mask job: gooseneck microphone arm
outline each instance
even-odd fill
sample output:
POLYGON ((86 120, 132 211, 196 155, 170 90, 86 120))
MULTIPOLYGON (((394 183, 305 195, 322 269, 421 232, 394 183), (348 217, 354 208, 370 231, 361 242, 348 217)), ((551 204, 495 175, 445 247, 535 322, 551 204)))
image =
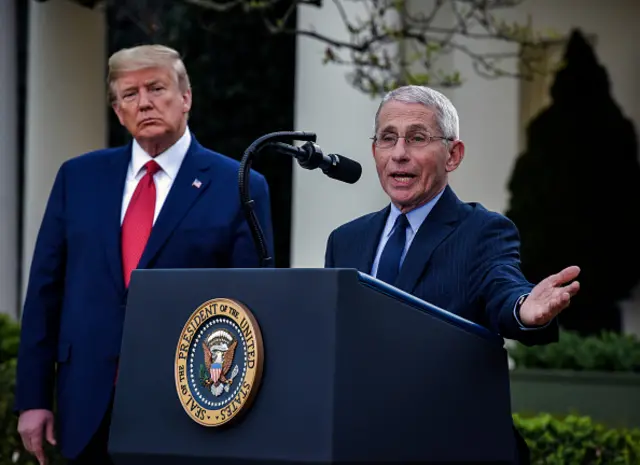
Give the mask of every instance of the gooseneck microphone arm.
POLYGON ((264 148, 271 143, 292 140, 315 142, 317 137, 315 133, 297 131, 282 131, 264 135, 253 142, 245 151, 241 160, 239 171, 238 180, 241 204, 251 232, 259 257, 259 261, 260 267, 270 267, 273 263, 273 258, 269 253, 263 231, 256 216, 254 208, 255 204, 250 195, 249 176, 253 157, 264 148))

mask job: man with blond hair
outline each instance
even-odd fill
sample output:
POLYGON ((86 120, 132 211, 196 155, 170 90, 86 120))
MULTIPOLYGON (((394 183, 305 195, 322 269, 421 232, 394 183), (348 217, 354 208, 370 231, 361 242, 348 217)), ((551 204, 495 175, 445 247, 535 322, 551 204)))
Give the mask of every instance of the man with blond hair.
MULTIPOLYGON (((91 152, 64 162, 57 173, 36 243, 22 319, 22 331, 18 361, 15 409, 20 413, 18 429, 26 449, 44 463, 43 443, 59 444, 62 454, 74 464, 110 464, 107 449, 110 414, 115 386, 128 287, 133 268, 243 268, 260 266, 240 202, 237 184, 239 162, 200 146, 186 124, 193 98, 186 68, 176 51, 156 44, 120 50, 110 57, 108 83, 112 109, 134 139, 126 146, 91 152), (54 390, 56 394, 57 416, 54 429, 54 390)), ((251 171, 250 180, 257 216, 264 230, 269 252, 274 253, 268 187, 263 175, 251 171)))
MULTIPOLYGON (((459 136, 459 119, 455 107, 443 94, 427 87, 405 86, 389 92, 382 100, 375 116, 372 152, 380 184, 391 201, 384 209, 353 220, 339 227, 331 233, 327 243, 325 265, 329 268, 355 268, 402 290, 485 327, 497 334, 529 345, 544 344, 557 341, 559 336, 556 316, 568 306, 572 297, 579 291, 578 267, 570 266, 534 285, 526 280, 520 269, 518 230, 513 223, 501 214, 487 210, 481 204, 461 202, 449 185, 449 175, 459 167, 464 157, 465 147, 459 136)), ((529 462, 527 445, 517 433, 513 463, 524 464, 529 462)))

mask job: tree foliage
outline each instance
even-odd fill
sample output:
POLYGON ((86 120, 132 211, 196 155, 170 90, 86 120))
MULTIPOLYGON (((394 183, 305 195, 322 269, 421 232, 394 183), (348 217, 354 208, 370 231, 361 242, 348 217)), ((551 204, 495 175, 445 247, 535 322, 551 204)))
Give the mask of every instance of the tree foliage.
MULTIPOLYGON (((361 91, 376 96, 400 85, 411 84, 450 87, 463 84, 461 72, 441 64, 441 58, 456 51, 468 57, 476 73, 487 78, 512 77, 525 80, 542 71, 534 56, 524 53, 528 48, 553 43, 556 39, 554 34, 534 31, 529 21, 525 24, 503 20, 504 11, 518 7, 527 0, 340 0, 176 0, 176 3, 188 4, 222 15, 234 15, 243 14, 256 16, 271 35, 297 35, 320 41, 324 46, 323 63, 347 67, 350 84, 361 91), (298 8, 332 8, 336 10, 344 26, 333 34, 323 31, 323 25, 305 24, 295 20, 298 8), (497 43, 498 47, 487 47, 487 43, 497 43)), ((146 0, 136 0, 148 14, 137 18, 142 27, 153 28, 153 2, 146 0)), ((125 10, 130 2, 104 0, 107 5, 125 10)), ((211 27, 203 20, 199 25, 205 28, 211 27)))

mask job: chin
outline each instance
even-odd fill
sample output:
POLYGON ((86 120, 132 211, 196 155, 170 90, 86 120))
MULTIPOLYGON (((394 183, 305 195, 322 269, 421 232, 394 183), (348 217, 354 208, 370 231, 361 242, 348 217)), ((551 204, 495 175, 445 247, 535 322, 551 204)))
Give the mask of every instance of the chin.
POLYGON ((166 135, 168 131, 165 127, 153 125, 154 126, 146 126, 140 129, 137 134, 137 137, 147 139, 154 138, 166 135))

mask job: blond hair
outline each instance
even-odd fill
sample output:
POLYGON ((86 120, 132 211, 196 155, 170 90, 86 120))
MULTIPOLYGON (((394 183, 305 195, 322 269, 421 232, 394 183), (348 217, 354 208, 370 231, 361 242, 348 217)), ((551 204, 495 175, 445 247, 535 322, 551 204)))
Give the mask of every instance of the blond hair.
POLYGON ((112 102, 116 97, 115 81, 124 73, 149 68, 161 67, 170 69, 174 71, 177 83, 182 93, 189 91, 191 87, 189 78, 184 64, 178 52, 171 48, 161 45, 142 45, 134 47, 122 49, 112 54, 108 61, 108 83, 109 97, 112 102))

